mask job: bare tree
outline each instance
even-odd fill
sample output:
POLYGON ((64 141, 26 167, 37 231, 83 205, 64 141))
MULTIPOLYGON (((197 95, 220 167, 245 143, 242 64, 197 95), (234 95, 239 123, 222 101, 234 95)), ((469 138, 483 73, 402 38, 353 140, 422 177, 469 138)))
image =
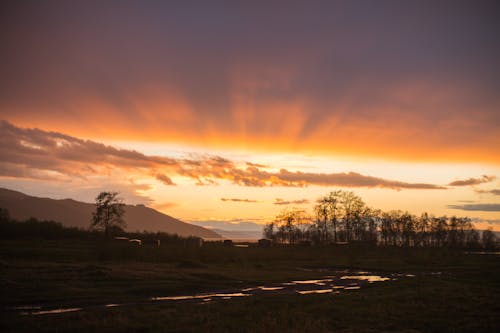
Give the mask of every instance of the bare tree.
MULTIPOLYGON (((354 193, 349 191, 338 190, 330 193, 320 198, 315 207, 316 217, 314 223, 310 224, 310 219, 300 210, 286 210, 277 216, 276 220, 265 227, 264 235, 279 242, 292 244, 303 241, 309 241, 315 244, 328 244, 332 241, 361 242, 388 246, 411 247, 433 247, 476 248, 480 247, 480 237, 469 217, 448 217, 444 216, 436 217, 425 213, 418 217, 408 212, 398 211, 383 212, 379 210, 368 207, 361 198, 354 193)), ((497 239, 493 231, 484 231, 482 239, 483 247, 491 249, 498 247, 497 239)))
POLYGON ((117 228, 121 229, 125 227, 125 222, 123 218, 125 212, 124 207, 125 206, 122 199, 118 197, 119 192, 101 192, 95 199, 96 210, 93 212, 92 217, 91 228, 96 228, 104 230, 106 237, 109 237, 112 232, 117 228))
POLYGON ((273 225, 277 226, 277 235, 278 241, 284 243, 293 244, 305 239, 304 238, 307 236, 307 230, 310 225, 310 219, 303 210, 293 208, 283 210, 276 218, 273 225))
POLYGON ((337 233, 338 223, 341 212, 341 205, 342 193, 341 189, 336 191, 333 191, 318 200, 315 208, 317 219, 317 226, 320 233, 320 237, 322 242, 328 242, 329 238, 329 232, 328 227, 331 226, 333 234, 333 241, 336 242, 338 241, 337 237, 337 233))

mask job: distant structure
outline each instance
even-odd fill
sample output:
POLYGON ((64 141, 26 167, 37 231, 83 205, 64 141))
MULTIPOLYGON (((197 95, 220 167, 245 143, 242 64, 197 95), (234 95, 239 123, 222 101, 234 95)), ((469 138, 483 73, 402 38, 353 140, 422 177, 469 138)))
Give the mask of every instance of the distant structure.
POLYGON ((183 241, 184 247, 202 247, 204 243, 204 240, 201 238, 196 237, 192 237, 187 239, 186 239, 183 241))
POLYGON ((227 239, 223 241, 223 245, 226 246, 230 247, 233 246, 233 241, 228 239, 227 239))

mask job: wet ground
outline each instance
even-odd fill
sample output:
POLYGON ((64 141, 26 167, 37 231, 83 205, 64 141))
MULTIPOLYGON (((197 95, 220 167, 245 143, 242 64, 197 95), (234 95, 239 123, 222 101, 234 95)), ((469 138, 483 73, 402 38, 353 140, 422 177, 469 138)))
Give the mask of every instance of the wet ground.
POLYGON ((188 295, 158 295, 142 301, 125 303, 115 303, 87 306, 76 306, 64 308, 55 306, 50 307, 46 306, 42 307, 37 305, 17 307, 8 309, 13 310, 23 315, 38 315, 61 314, 98 308, 108 308, 161 303, 162 302, 192 302, 202 304, 215 301, 237 298, 251 297, 257 295, 264 295, 297 294, 301 295, 318 294, 328 294, 335 295, 344 292, 360 289, 368 284, 379 283, 385 283, 399 279, 415 277, 415 275, 410 274, 388 273, 378 273, 363 271, 346 270, 334 271, 324 269, 320 269, 319 272, 328 271, 328 275, 322 276, 320 278, 311 280, 295 280, 267 285, 253 286, 249 286, 244 288, 188 295))

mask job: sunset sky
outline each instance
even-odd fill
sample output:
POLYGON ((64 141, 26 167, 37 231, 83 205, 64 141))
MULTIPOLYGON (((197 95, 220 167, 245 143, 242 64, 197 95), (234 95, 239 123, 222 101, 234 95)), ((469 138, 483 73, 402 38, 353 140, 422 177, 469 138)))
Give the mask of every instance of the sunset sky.
POLYGON ((0 186, 39 196, 76 199, 91 202, 100 190, 118 190, 127 203, 142 203, 185 221, 268 222, 285 207, 299 207, 311 211, 317 198, 335 189, 353 190, 372 207, 472 217, 478 228, 500 229, 500 6, 497 1, 35 1, 1 1, 0 10, 0 186))

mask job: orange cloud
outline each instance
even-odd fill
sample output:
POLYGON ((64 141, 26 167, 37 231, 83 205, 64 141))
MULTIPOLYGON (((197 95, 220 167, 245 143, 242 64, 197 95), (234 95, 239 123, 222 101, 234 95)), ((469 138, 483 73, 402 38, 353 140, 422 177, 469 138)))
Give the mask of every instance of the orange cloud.
POLYGON ((198 155, 191 158, 175 158, 145 155, 137 151, 116 148, 92 141, 80 139, 56 132, 49 132, 38 129, 23 129, 4 121, 0 125, 0 153, 3 158, 0 169, 2 176, 12 177, 41 178, 75 177, 84 178, 90 175, 107 175, 114 169, 130 170, 155 177, 167 185, 173 185, 170 175, 179 175, 195 180, 198 185, 216 184, 217 180, 226 180, 238 185, 255 187, 274 186, 302 187, 311 185, 326 186, 355 187, 400 189, 447 189, 443 186, 434 184, 404 182, 365 175, 353 172, 321 173, 281 170, 277 172, 269 172, 255 166, 238 167, 236 163, 220 156, 198 155))

